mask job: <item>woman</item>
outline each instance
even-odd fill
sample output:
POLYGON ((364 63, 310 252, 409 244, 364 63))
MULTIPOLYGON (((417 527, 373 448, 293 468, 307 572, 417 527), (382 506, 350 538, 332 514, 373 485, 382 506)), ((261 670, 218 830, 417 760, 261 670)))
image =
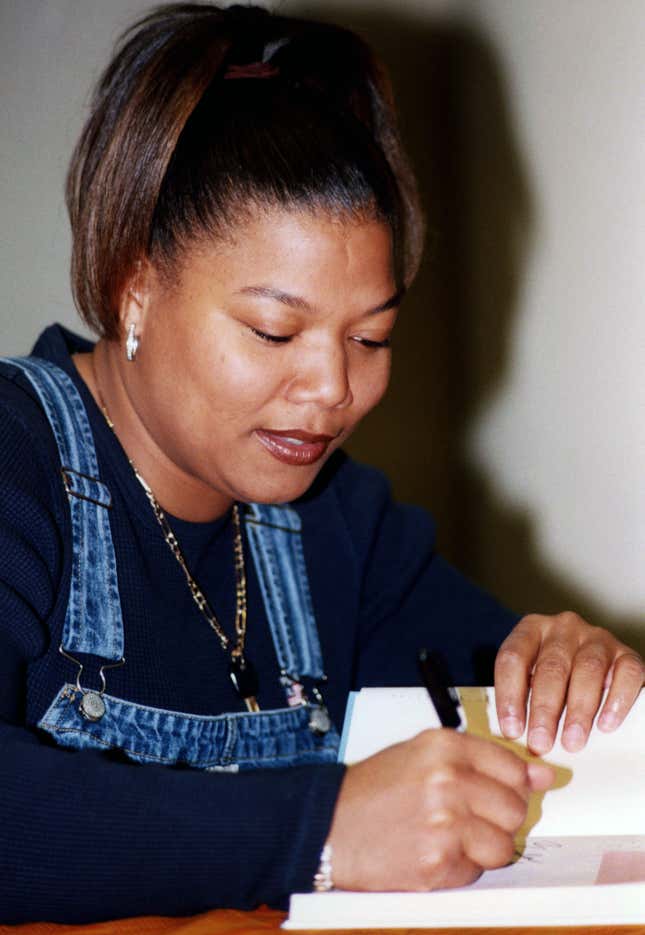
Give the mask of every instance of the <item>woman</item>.
POLYGON ((509 738, 521 735, 532 671, 529 741, 536 753, 548 752, 565 706, 564 742, 571 750, 583 746, 607 684, 598 726, 612 730, 624 718, 643 682, 643 663, 627 647, 573 615, 515 618, 459 576, 434 553, 431 521, 420 511, 392 504, 384 478, 344 457, 341 444, 387 389, 390 339, 400 301, 418 265, 422 229, 415 191, 397 132, 386 80, 364 43, 346 30, 267 14, 261 9, 180 4, 161 8, 129 30, 100 83, 67 180, 73 235, 73 282, 79 310, 100 336, 95 346, 55 326, 43 332, 30 359, 3 363, 0 391, 2 719, 2 823, 6 841, 0 889, 4 920, 84 921, 144 914, 187 914, 218 906, 281 905, 290 891, 319 888, 416 889, 461 885, 509 859, 530 791, 550 785, 552 772, 486 742, 448 731, 431 731, 346 770, 335 762, 347 691, 360 685, 415 683, 415 652, 426 643, 445 655, 455 683, 473 682, 476 654, 500 644, 495 673, 500 720, 509 738))

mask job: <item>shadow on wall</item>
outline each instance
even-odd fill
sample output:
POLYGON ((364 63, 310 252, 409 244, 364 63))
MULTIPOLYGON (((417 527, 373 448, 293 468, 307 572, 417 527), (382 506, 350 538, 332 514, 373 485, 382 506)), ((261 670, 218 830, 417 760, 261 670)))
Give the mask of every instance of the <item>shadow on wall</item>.
POLYGON ((485 39, 458 21, 396 17, 392 10, 350 10, 329 5, 323 15, 363 34, 390 67, 398 100, 401 125, 418 177, 428 219, 429 235, 425 261, 397 325, 392 385, 386 399, 356 434, 348 447, 355 458, 381 467, 391 478, 397 498, 425 506, 437 518, 440 550, 460 569, 518 611, 554 612, 572 608, 597 625, 605 625, 634 644, 642 631, 642 620, 618 619, 546 563, 537 549, 532 515, 503 504, 465 453, 467 437, 475 419, 505 379, 524 261, 536 220, 526 171, 511 125, 503 74, 494 52, 485 39))

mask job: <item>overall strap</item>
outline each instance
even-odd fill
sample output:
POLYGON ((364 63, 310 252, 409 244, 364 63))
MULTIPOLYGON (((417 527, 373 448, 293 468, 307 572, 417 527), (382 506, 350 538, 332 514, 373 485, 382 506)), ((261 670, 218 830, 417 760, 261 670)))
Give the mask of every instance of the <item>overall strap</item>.
POLYGON ((311 597, 302 546, 300 517, 294 509, 285 505, 248 504, 245 513, 245 525, 281 671, 296 683, 303 675, 317 681, 324 679, 323 662, 311 597))
POLYGON ((117 662, 124 656, 124 636, 113 543, 110 528, 108 511, 111 507, 110 491, 98 478, 98 465, 92 432, 83 402, 72 380, 62 369, 50 362, 36 357, 22 358, 6 358, 2 363, 18 369, 27 377, 36 392, 53 431, 60 457, 62 482, 67 493, 70 506, 73 549, 70 591, 62 638, 62 648, 71 653, 78 652, 96 655, 117 662))

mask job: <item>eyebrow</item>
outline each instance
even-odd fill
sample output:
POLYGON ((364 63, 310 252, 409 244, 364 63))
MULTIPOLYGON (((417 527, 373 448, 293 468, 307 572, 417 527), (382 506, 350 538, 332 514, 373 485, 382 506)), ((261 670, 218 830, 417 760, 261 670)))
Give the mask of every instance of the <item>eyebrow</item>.
MULTIPOLYGON (((291 308, 308 312, 313 311, 313 307, 303 298, 272 287, 259 285, 250 285, 242 288, 234 294, 239 295, 249 295, 271 299, 291 308)), ((404 297, 406 289, 402 287, 387 300, 373 308, 366 310, 368 315, 375 314, 389 310, 398 306, 404 297)))

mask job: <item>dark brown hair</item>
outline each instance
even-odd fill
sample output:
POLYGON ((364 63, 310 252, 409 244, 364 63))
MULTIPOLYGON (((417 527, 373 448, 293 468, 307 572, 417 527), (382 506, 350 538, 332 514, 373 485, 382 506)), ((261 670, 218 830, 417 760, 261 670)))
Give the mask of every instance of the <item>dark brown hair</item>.
POLYGON ((119 336, 118 306, 122 289, 138 258, 146 256, 170 269, 180 250, 196 238, 222 236, 253 209, 274 206, 326 211, 343 216, 376 217, 390 224, 393 234, 396 273, 401 285, 412 280, 421 255, 423 230, 415 183, 399 138, 388 79, 367 45, 358 36, 340 27, 275 15, 262 8, 234 6, 224 9, 212 4, 172 4, 160 7, 131 27, 123 36, 94 93, 90 114, 72 158, 65 189, 73 234, 72 279, 74 295, 82 317, 93 329, 111 339, 119 336), (273 77, 228 80, 244 63, 270 62, 273 77))

